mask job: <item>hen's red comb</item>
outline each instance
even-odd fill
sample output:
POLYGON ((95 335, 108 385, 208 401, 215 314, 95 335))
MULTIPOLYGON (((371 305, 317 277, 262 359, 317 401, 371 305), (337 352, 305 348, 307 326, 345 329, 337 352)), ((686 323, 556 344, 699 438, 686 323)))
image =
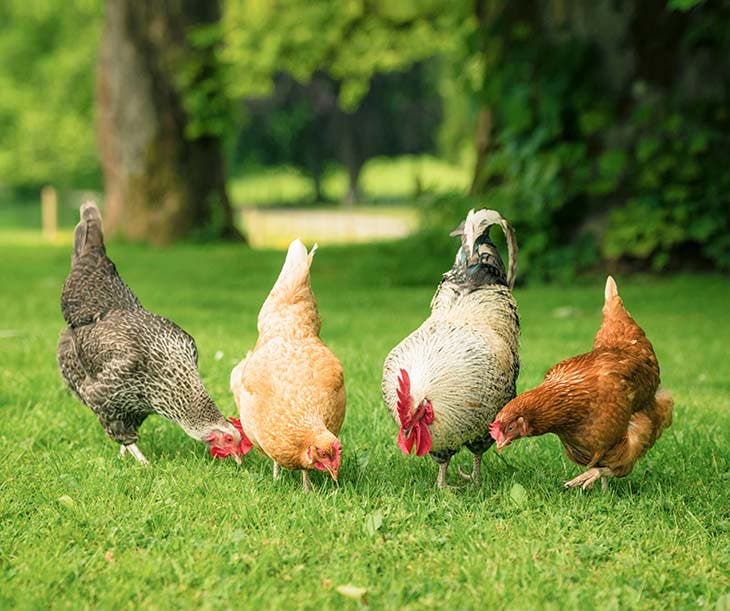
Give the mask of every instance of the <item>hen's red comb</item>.
POLYGON ((229 417, 228 419, 231 424, 237 429, 241 436, 241 441, 239 445, 239 449, 242 455, 244 455, 252 449, 253 445, 252 443, 245 433, 243 429, 239 418, 229 417))
POLYGON ((399 384, 397 391, 397 395, 398 399, 397 404, 397 408, 400 421, 403 426, 409 426, 411 423, 411 410, 412 400, 410 394, 410 380, 409 375, 406 370, 400 368, 400 376, 398 380, 399 384))
POLYGON ((501 429, 501 420, 496 420, 489 426, 489 432, 492 438, 496 441, 500 441, 504 436, 501 429))
POLYGON ((332 460, 333 464, 338 468, 340 463, 342 452, 342 446, 339 440, 335 440, 332 445, 334 452, 334 456, 332 460))

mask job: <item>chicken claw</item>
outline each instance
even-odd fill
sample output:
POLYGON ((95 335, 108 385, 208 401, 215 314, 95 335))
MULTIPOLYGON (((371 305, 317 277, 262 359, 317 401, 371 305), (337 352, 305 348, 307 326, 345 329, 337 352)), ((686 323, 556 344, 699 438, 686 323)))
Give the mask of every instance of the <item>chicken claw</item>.
POLYGON ((450 460, 447 461, 439 464, 439 470, 437 478, 437 487, 440 489, 451 489, 455 487, 447 484, 447 480, 446 476, 450 460))
POLYGON ((473 466, 471 474, 467 473, 462 469, 460 465, 457 468, 460 475, 463 479, 470 481, 475 484, 478 484, 480 481, 480 475, 481 455, 476 455, 476 453, 473 457, 473 466))
POLYGON ((566 488, 581 486, 583 490, 591 489, 594 483, 600 478, 602 484, 602 488, 605 492, 608 487, 607 478, 613 476, 613 472, 608 468, 597 468, 597 467, 588 470, 580 475, 564 484, 566 488))
POLYGON ((120 445, 120 458, 124 457, 128 451, 139 463, 147 465, 150 463, 135 444, 133 443, 128 445, 120 445))

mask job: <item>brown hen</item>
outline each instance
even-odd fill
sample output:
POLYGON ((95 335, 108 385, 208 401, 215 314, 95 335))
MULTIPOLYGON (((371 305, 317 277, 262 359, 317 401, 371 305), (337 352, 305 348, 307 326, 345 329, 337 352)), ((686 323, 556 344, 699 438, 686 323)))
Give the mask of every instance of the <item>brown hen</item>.
POLYGON ((654 444, 664 429, 671 424, 673 403, 671 396, 667 391, 659 389, 660 379, 659 365, 651 343, 625 308, 613 279, 609 276, 606 282, 602 324, 595 338, 592 352, 561 361, 550 369, 539 386, 516 397, 499 412, 489 429, 500 450, 517 438, 554 433, 560 438, 570 459, 589 468, 586 472, 566 483, 566 487, 580 486, 587 490, 600 478, 605 490, 608 476, 623 477, 631 472, 635 464, 654 444))

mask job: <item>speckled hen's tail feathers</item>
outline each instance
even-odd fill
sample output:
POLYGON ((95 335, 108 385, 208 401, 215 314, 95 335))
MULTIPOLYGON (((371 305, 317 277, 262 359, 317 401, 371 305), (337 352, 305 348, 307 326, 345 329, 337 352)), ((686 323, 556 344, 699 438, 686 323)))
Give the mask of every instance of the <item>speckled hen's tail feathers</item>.
POLYGON ((75 229, 74 234, 74 253, 77 257, 93 247, 103 247, 104 243, 102 217, 96 204, 92 201, 87 201, 80 206, 80 220, 75 229))

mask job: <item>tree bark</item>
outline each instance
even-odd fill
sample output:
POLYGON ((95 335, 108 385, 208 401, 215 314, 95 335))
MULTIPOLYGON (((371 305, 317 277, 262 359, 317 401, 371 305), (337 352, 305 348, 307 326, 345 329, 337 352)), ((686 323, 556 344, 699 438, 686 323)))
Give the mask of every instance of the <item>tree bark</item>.
POLYGON ((353 115, 346 113, 341 113, 341 124, 342 128, 341 132, 340 145, 341 156, 346 168, 348 179, 348 184, 347 191, 342 201, 343 205, 347 207, 352 207, 359 203, 361 196, 359 185, 359 179, 364 160, 360 152, 355 132, 354 120, 353 115))
POLYGON ((220 138, 208 135, 190 139, 185 134, 188 118, 183 102, 184 94, 178 80, 180 71, 195 53, 212 53, 212 50, 192 51, 187 36, 193 26, 217 23, 220 17, 219 2, 188 0, 107 0, 97 79, 97 130, 105 181, 106 201, 105 222, 110 231, 120 233, 128 239, 164 244, 189 236, 242 238, 234 226, 232 210, 226 193, 224 163, 220 138))

